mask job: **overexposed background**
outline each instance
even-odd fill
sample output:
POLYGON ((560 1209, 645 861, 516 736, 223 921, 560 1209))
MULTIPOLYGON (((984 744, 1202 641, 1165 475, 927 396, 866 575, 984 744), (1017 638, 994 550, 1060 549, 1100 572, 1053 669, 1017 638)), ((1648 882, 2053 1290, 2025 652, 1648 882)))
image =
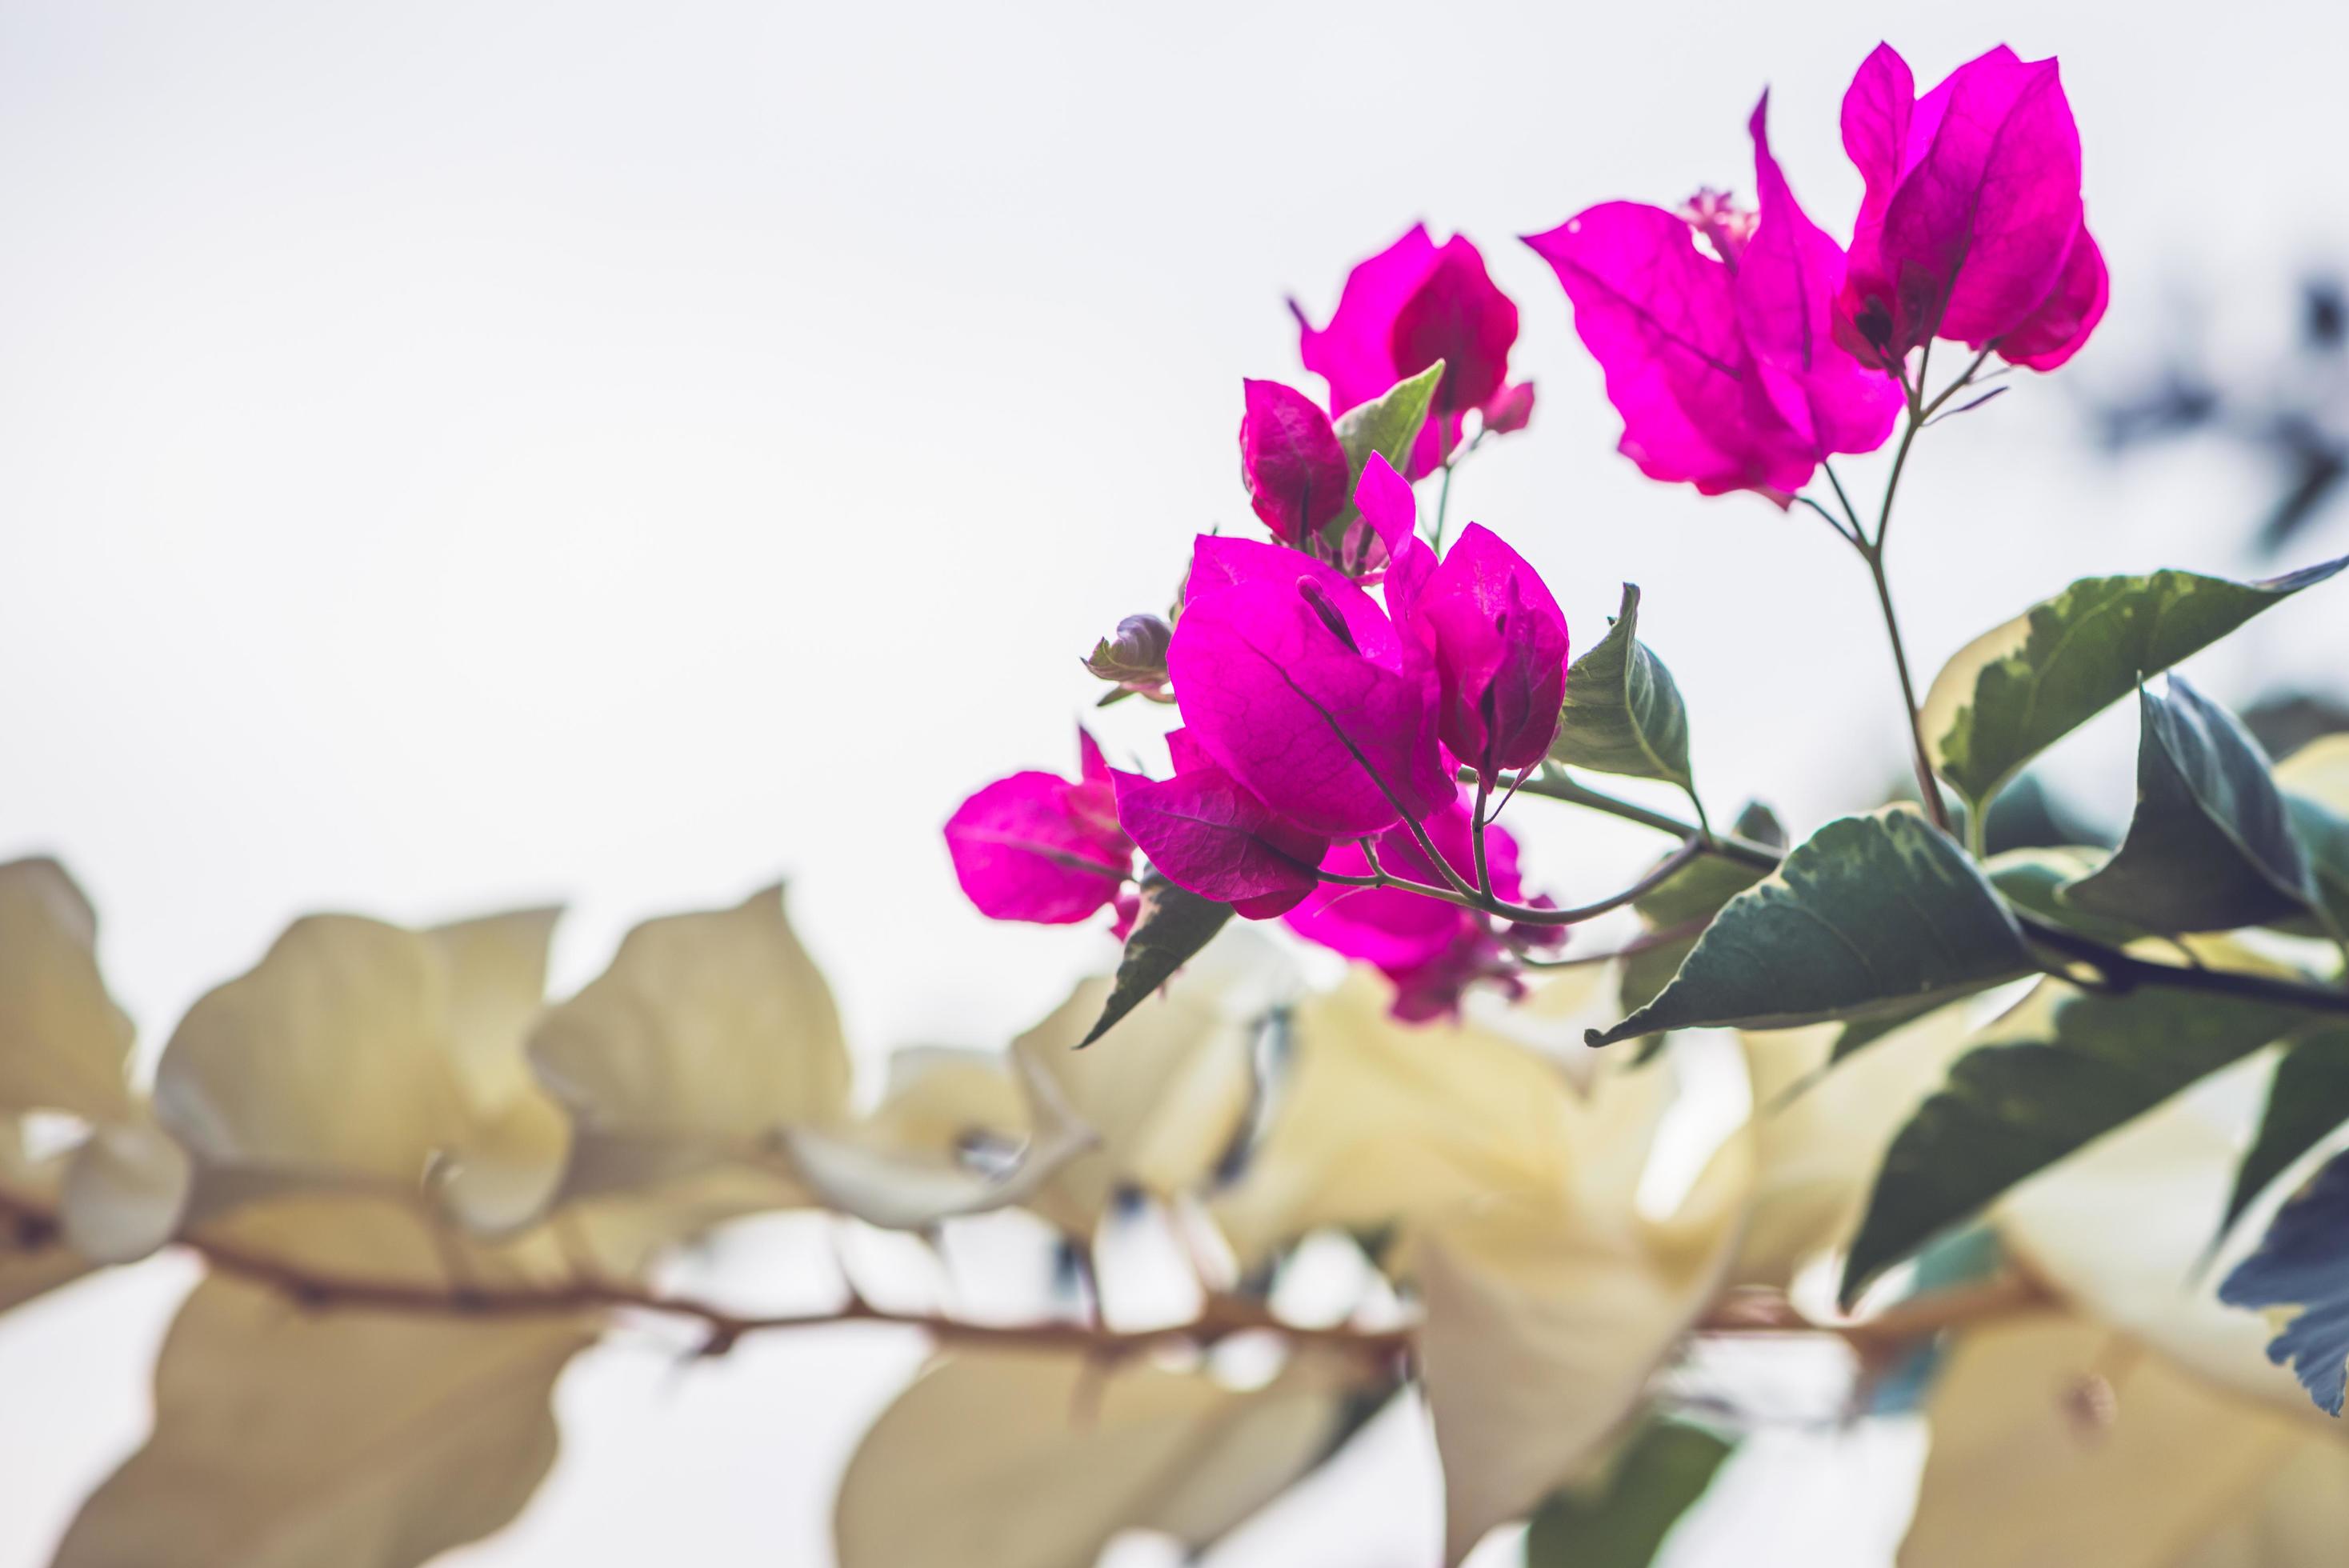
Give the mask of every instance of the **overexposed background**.
MULTIPOLYGON (((0 854, 57 852, 99 904, 106 968, 153 1053, 190 999, 252 962, 297 912, 335 907, 420 921, 562 897, 558 984, 591 976, 628 923, 792 877, 794 918, 833 978, 858 1048, 1000 1042, 1112 953, 1099 932, 988 924, 962 903, 936 830, 965 792, 1015 768, 1072 764, 1071 725, 1098 690, 1075 660, 1124 613, 1164 606, 1196 530, 1248 523, 1232 449, 1242 375, 1302 378, 1284 294, 1326 316, 1347 269, 1416 219, 1474 236, 1523 315, 1514 368, 1542 391, 1532 430, 1486 448, 1458 480, 1455 512, 1496 526, 1541 566, 1587 644, 1629 578, 1696 715, 1699 777, 1719 813, 1760 792, 1801 829, 1901 776, 1891 689, 1861 569, 1814 519, 1650 484, 1611 450, 1619 428, 1546 266, 1510 239, 1615 195, 1675 202, 1699 184, 1751 186, 1744 116, 1768 84, 1776 148, 1813 216, 1840 230, 1858 198, 1835 117, 1850 70, 1886 32, 1928 81, 1994 42, 2060 56, 2086 145, 2089 214, 2115 270, 2113 314, 2079 365, 1934 433, 1917 462, 1891 553, 1922 665, 2081 573, 2172 564, 2230 570, 2265 495, 2255 469, 2206 447, 2112 470, 2084 449, 2078 397, 2145 373, 2182 296, 2204 299, 2220 349, 2282 343, 2299 272, 2349 251, 2337 112, 2349 7, 2322 4, 2144 5, 120 5, 10 0, 0 25, 0 854)), ((586 1357, 563 1386, 566 1457, 530 1513, 467 1563, 822 1563, 829 1490, 854 1436, 919 1354, 907 1338, 863 1332, 761 1343, 691 1369, 624 1344, 586 1357)), ((190 1270, 171 1260, 71 1290, 0 1324, 0 1568, 40 1563, 76 1501, 138 1438, 150 1349, 190 1270)), ((1908 1484, 1902 1453, 1799 1437, 1752 1448, 1723 1483, 1737 1545, 1692 1522, 1675 1563, 1877 1563, 1882 1532, 1846 1516, 1908 1484)), ((1432 1559, 1439 1495, 1409 1410, 1215 1561, 1410 1567, 1432 1559)), ((2313 599, 2262 624, 2197 668, 2220 696, 2327 677, 2343 612, 2313 599)), ((1565 823, 1535 843, 1537 882, 1599 892, 1646 846, 1565 823)), ((2057 758, 2106 811, 2126 807, 2130 732, 2107 722, 2057 758)), ((1154 717, 1128 704, 1103 722, 1112 747, 1140 744, 1154 717)), ((2344 548, 2338 516, 2292 562, 2344 548)))

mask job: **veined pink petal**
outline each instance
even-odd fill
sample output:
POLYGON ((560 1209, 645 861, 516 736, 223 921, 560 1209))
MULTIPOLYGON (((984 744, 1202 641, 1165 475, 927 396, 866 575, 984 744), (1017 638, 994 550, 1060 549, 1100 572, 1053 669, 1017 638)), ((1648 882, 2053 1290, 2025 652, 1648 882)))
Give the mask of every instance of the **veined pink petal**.
POLYGON ((1246 409, 1239 434, 1243 480, 1255 511, 1278 539, 1292 546, 1305 549, 1345 505, 1350 465, 1329 419, 1317 404, 1296 390, 1271 381, 1244 381, 1246 409))
POLYGON ((1761 365, 1760 382, 1773 407, 1816 456, 1872 451, 1888 439, 1905 396, 1890 376, 1858 360, 1837 341, 1834 326, 1836 301, 1845 283, 1846 259, 1842 249, 1803 211, 1768 146, 1766 92, 1748 122, 1754 147, 1759 221, 1736 271, 1734 288, 1739 325, 1747 347, 1761 365))
POLYGON ((1698 253, 1691 229, 1677 214, 1639 203, 1610 202, 1588 209, 1556 230, 1526 240, 1551 265, 1573 304, 1577 331, 1605 372, 1608 396, 1626 422, 1620 449, 1653 479, 1692 483, 1708 495, 1741 489, 1799 490, 1816 466, 1808 443, 1776 413, 1759 380, 1739 331, 1732 275, 1724 263, 1698 253))
POLYGON ((1132 845, 1112 814, 1106 822, 1073 797, 1082 788, 1047 772, 1026 771, 992 782, 968 799, 947 823, 944 832, 960 884, 978 911, 991 918, 1061 924, 1081 921, 1112 900, 1131 871, 1132 845))
POLYGON ((1247 918, 1263 919, 1294 906, 1319 885, 1315 870, 1328 841, 1279 819, 1219 767, 1192 767, 1164 782, 1124 772, 1115 774, 1119 816, 1127 831, 1156 869, 1179 885, 1216 902, 1231 903, 1247 918))
MULTIPOLYGON (((1335 837, 1373 833, 1406 815, 1422 816, 1449 798, 1454 787, 1436 763, 1433 671, 1408 665, 1391 626, 1382 648, 1364 646, 1348 633, 1355 620, 1337 589, 1300 573, 1286 585, 1263 580, 1237 583, 1190 600, 1169 649, 1169 665, 1186 729, 1199 748, 1276 812, 1313 831, 1335 837)), ((1343 582, 1343 593, 1360 595, 1361 589, 1343 582)))
MULTIPOLYGON (((2078 139, 2054 59, 2025 63, 2002 48, 1959 67, 1947 83, 1946 107, 1925 153, 1906 176, 1886 211, 1879 253, 1901 316, 1914 318, 1913 332, 1928 331, 1978 346, 2019 325, 2053 288, 2080 220, 2080 154, 2078 139)), ((1912 123, 1912 142, 1925 130, 1912 123)))
POLYGON ((1435 263, 1398 312, 1391 328, 1391 349, 1398 379, 1415 375, 1441 360, 1446 367, 1436 391, 1434 407, 1452 416, 1482 407, 1506 386, 1507 356, 1517 334, 1518 317, 1515 304, 1492 284, 1479 252, 1465 236, 1454 235, 1436 253, 1435 263))
POLYGON ((1909 126, 1915 101, 1913 75, 1903 57, 1887 43, 1880 43, 1858 68, 1841 105, 1841 133, 1844 149, 1866 183, 1867 198, 1880 212, 1906 169, 1909 126))
POLYGON ((1439 734, 1444 745, 1470 766, 1485 771, 1530 766, 1545 754, 1558 727, 1569 648, 1567 623, 1552 594, 1528 562, 1482 524, 1471 524, 1451 547, 1412 603, 1410 614, 1433 648, 1440 685, 1439 734))
POLYGON ((2084 345, 2104 315, 2108 302, 2109 280, 2101 252, 2084 223, 2080 228, 2057 285, 2032 315, 1999 340, 1998 353, 2009 362, 2044 372, 2053 370, 2069 359, 2084 345))
POLYGON ((1291 305, 1301 328, 1300 356, 1307 369, 1324 377, 1330 387, 1329 411, 1333 417, 1386 392, 1402 377, 1397 374, 1391 343, 1395 318, 1436 263, 1437 250, 1423 224, 1416 224, 1387 249, 1358 264, 1348 276, 1337 309, 1325 327, 1315 329, 1292 300, 1291 305))

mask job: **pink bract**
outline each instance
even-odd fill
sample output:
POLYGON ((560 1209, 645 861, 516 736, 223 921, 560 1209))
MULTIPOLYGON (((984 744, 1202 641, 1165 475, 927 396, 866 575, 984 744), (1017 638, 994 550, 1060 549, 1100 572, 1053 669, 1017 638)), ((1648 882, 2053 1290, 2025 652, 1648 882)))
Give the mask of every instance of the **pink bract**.
POLYGON ((1198 748, 1277 814, 1314 833, 1340 838, 1375 832, 1408 815, 1422 817, 1449 799, 1454 789, 1436 754, 1433 668, 1407 646, 1374 601, 1341 573, 1275 546, 1203 536, 1195 550, 1183 613, 1168 652, 1168 667, 1187 731, 1198 748))
POLYGON ((1246 409, 1239 433, 1243 480, 1256 513, 1278 539, 1297 549, 1310 549, 1324 526, 1333 521, 1345 506, 1350 467, 1327 415, 1306 396, 1277 382, 1245 380, 1246 409))
POLYGON ((1516 307, 1491 282, 1479 251, 1463 235, 1436 247, 1423 225, 1415 225, 1393 244, 1353 268, 1329 324, 1317 329, 1292 300, 1301 334, 1300 355, 1307 368, 1328 380, 1332 417, 1381 396, 1398 383, 1443 360, 1446 367, 1428 423, 1414 446, 1406 469, 1414 478, 1434 470, 1457 445, 1467 411, 1477 410, 1494 430, 1523 428, 1533 408, 1530 386, 1512 387, 1506 382, 1507 358, 1518 329, 1516 307))
POLYGON ((2050 369, 2077 350, 2100 319, 2106 284, 2101 253, 2085 235, 2079 137, 2054 58, 2023 62, 2003 45, 1962 66, 1920 99, 1908 64, 1888 45, 1879 45, 1856 75, 1841 108, 1844 146, 1867 183, 1838 307, 1847 346, 1886 366, 1934 336, 1999 349, 2014 363, 2050 369))
POLYGON ((1171 881, 1206 898, 1230 904, 1246 918, 1265 919, 1292 908, 1317 886, 1316 867, 1329 841, 1279 818, 1195 746, 1185 730, 1168 737, 1175 776, 1162 782, 1123 771, 1114 775, 1120 820, 1155 868, 1171 881))
POLYGON ((963 801, 943 830, 960 885, 976 907, 990 918, 1060 924, 1080 922, 1115 900, 1130 877, 1134 845, 1119 824, 1111 775, 1092 738, 1080 731, 1082 771, 1075 782, 1043 771, 1023 771, 988 784, 963 801))

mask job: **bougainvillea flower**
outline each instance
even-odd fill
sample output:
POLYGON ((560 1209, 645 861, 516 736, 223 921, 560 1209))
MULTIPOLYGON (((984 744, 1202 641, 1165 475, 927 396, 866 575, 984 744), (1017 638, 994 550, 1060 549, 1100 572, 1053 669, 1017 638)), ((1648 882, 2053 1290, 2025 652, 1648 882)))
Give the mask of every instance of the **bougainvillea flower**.
POLYGON ((1379 605, 1354 582, 1325 564, 1271 544, 1207 536, 1199 539, 1167 665, 1185 724, 1195 746, 1275 812, 1311 832, 1337 837, 1374 833, 1408 815, 1422 818, 1449 799, 1454 790, 1437 754, 1433 662, 1402 638, 1379 605))
POLYGON ((1888 438, 1902 396, 1888 378, 1862 365, 1837 340, 1833 305, 1844 274, 1842 253, 1804 213, 1767 149, 1764 99, 1751 120, 1761 210, 1749 215, 1708 191, 1677 212, 1631 201, 1601 203, 1526 242, 1549 263, 1573 304, 1578 333, 1603 367, 1609 397, 1626 421, 1619 449, 1653 479, 1692 484, 1708 495, 1751 488, 1785 504, 1826 455, 1872 450, 1888 438))
POLYGON ((1350 477, 1349 461, 1328 416, 1307 396, 1273 381, 1244 380, 1246 408, 1239 432, 1243 480, 1255 511, 1278 540, 1295 548, 1310 549, 1321 531, 1344 509, 1350 477))
MULTIPOLYGON (((1286 916, 1286 923, 1301 935, 1382 971, 1398 987, 1392 1011, 1400 1017, 1420 1021, 1456 1011, 1464 987, 1477 979, 1506 977, 1511 970, 1510 949, 1495 932, 1488 916, 1404 890, 1352 888, 1323 883, 1286 916)), ((1464 879, 1474 881, 1473 819, 1466 804, 1455 797, 1446 809, 1428 818, 1423 828, 1446 861, 1464 879)), ((1391 874, 1433 886, 1443 880, 1408 830, 1398 825, 1373 841, 1378 863, 1391 874)), ((1516 903, 1522 893, 1517 846, 1507 831, 1489 826, 1486 832, 1487 862, 1495 894, 1516 903)), ((1371 862, 1360 843, 1349 841, 1333 847, 1321 863, 1326 872, 1357 876, 1368 873, 1371 862)))
POLYGON ((1482 524, 1470 524, 1413 596, 1409 620, 1435 658, 1440 684, 1439 737, 1461 761, 1489 777, 1500 769, 1529 767, 1543 758, 1558 728, 1569 648, 1564 615, 1539 575, 1513 550, 1482 524))
POLYGON ((1456 235, 1438 248, 1422 225, 1415 225, 1393 244, 1353 268, 1328 325, 1316 329, 1294 300, 1289 303, 1301 329, 1300 355, 1308 369, 1328 379, 1332 417, 1380 396, 1442 359, 1445 366, 1429 420, 1412 452, 1408 471, 1415 479, 1440 467, 1459 442, 1466 413, 1475 409, 1494 431, 1522 428, 1532 410, 1531 389, 1507 385, 1507 357, 1517 333, 1517 312, 1513 303, 1492 284, 1480 253, 1465 237, 1456 235))
POLYGON ((1044 771, 1022 771, 987 785, 963 802, 943 830, 959 883, 975 906, 990 918, 1050 923, 1075 923, 1116 901, 1131 875, 1133 843, 1120 825, 1112 776, 1094 740, 1081 729, 1081 772, 1074 782, 1044 771))
POLYGON ((2050 369, 2083 345, 2102 314, 2106 284, 2102 255, 2084 230, 2079 137, 2054 58, 2025 63, 2003 45, 1960 67, 1920 100, 1908 64, 1888 45, 1879 45, 1857 71, 1842 106, 1843 144, 1866 181, 1839 310, 1846 346, 1889 369, 1910 350, 1937 336, 1981 347, 2016 336, 2013 362, 2050 369))
POLYGON ((1154 866, 1173 882, 1206 898, 1232 904, 1236 913, 1251 919, 1271 918, 1294 907, 1319 885, 1315 869, 1328 848, 1328 841, 1278 817, 1179 729, 1167 738, 1175 772, 1168 780, 1154 781, 1140 774, 1113 772, 1120 821, 1154 866))

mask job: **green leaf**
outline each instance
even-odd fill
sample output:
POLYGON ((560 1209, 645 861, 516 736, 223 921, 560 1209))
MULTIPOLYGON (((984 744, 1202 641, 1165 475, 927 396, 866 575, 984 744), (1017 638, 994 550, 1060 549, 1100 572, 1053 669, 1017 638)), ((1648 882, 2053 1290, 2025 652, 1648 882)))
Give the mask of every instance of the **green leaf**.
POLYGON ((2075 908, 2165 933, 2229 930, 2305 913, 2317 902, 2307 862, 2263 754, 2234 717, 2173 675, 2168 697, 2142 691, 2137 809, 2123 844, 2101 869, 2063 889, 2062 899, 2075 908))
POLYGON ((1619 613, 1605 638, 1572 664, 1566 686, 1560 728, 1548 754, 1556 761, 1603 772, 1661 780, 1688 790, 1692 788, 1687 717, 1680 693, 1667 667, 1635 636, 1640 590, 1626 583, 1619 613))
POLYGON ((2112 995, 2080 993, 2052 979, 1996 1031, 1997 1042, 1980 1045, 1953 1063, 1947 1085, 1924 1103, 1890 1145, 1847 1265, 1841 1297, 1847 1306, 1876 1274, 1951 1225, 1968 1219, 2006 1190, 2153 1107, 2199 1078, 2261 1047, 2305 1018, 2297 1009, 2231 997, 2163 989, 2112 995))
POLYGON ((1905 1012, 1983 988, 2030 970, 2033 961, 2012 914, 1961 850, 1911 810, 1896 808, 1832 821, 1791 852, 1775 873, 1732 901, 1708 928, 1674 978, 1654 1000, 1609 1030, 1588 1032, 1587 1043, 1599 1047, 1661 1029, 1702 1026, 1770 1028, 1905 1012))
POLYGON ((1525 1568, 1644 1568, 1653 1561, 1672 1526, 1701 1497, 1733 1448, 1730 1441, 1687 1422, 1659 1420, 1642 1429, 1622 1449, 1610 1472, 1594 1485, 1565 1488, 1552 1494, 1532 1518, 1525 1547, 1525 1568))
POLYGON ((2323 920, 2309 923, 2310 934, 2323 934, 2325 919, 2334 927, 2349 930, 2349 821, 2317 801, 2286 791, 2283 799, 2292 830, 2305 855, 2323 920))
POLYGON ((2062 899, 2060 890, 2094 873, 2109 859, 2106 850, 2077 845, 2013 850, 1990 857, 1982 865, 1993 886, 2010 903, 2081 934, 2114 946, 2123 945, 2146 934, 2144 929, 2130 922, 2105 917, 2075 907, 2062 899))
POLYGON ((1350 480, 1358 482, 1372 452, 1384 457, 1399 473, 1406 470, 1409 455, 1424 425, 1445 365, 1440 359, 1416 376, 1398 383, 1381 397, 1350 409, 1335 420, 1335 431, 1349 460, 1350 480))
POLYGON ((2032 757, 2158 672, 2220 639, 2273 604, 2338 573, 2349 561, 2346 557, 2266 581, 2239 583, 2178 571, 2083 580, 1964 647, 1940 673, 1929 692, 1921 717, 1925 734, 1933 737, 1938 769, 1975 810, 1992 798, 2032 757))
POLYGON ((1140 909, 1100 1017, 1078 1045, 1080 1049, 1100 1039, 1206 945, 1232 915, 1231 906, 1208 900, 1174 884, 1153 869, 1142 879, 1140 909))
MULTIPOLYGON (((1707 855, 1691 861, 1632 905, 1651 933, 1709 923, 1730 900, 1760 882, 1768 873, 1726 856, 1707 855)), ((1645 1006, 1671 981, 1702 934, 1699 928, 1671 942, 1640 949, 1625 961, 1618 984, 1618 999, 1627 1011, 1645 1006)), ((1784 827, 1767 806, 1751 801, 1736 820, 1733 830, 1737 836, 1781 849, 1786 841, 1784 827)))
POLYGON ((2349 1119, 2349 1026, 2317 1030, 2289 1043, 2272 1078, 2257 1138, 2239 1166, 2236 1182, 2220 1225, 2220 1234, 2230 1229, 2251 1202, 2302 1154, 2349 1119))

